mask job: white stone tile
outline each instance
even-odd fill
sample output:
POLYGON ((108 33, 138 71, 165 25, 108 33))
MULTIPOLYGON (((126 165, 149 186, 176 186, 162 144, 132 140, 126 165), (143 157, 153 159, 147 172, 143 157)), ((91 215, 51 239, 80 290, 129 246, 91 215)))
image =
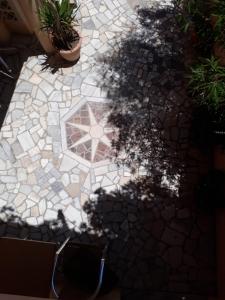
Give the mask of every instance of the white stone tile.
POLYGON ((66 218, 67 219, 71 222, 76 222, 77 227, 78 225, 82 223, 82 219, 80 211, 79 211, 76 209, 71 205, 69 205, 64 212, 64 214, 66 218))
POLYGON ((17 136, 18 139, 20 144, 24 151, 27 151, 34 147, 35 145, 31 136, 29 132, 27 131, 17 136))
POLYGON ((64 156, 61 163, 60 167, 60 171, 65 172, 67 172, 74 168, 74 167, 78 165, 78 164, 75 160, 71 158, 66 155, 64 155, 64 156))
POLYGON ((40 150, 43 150, 45 145, 45 141, 46 140, 42 139, 38 141, 38 146, 40 150))
POLYGON ((63 174, 63 175, 61 179, 62 182, 65 187, 69 185, 70 181, 69 175, 67 173, 63 174))
POLYGON ((44 214, 44 219, 47 221, 56 220, 57 218, 57 212, 51 209, 47 209, 45 215, 44 214))
POLYGON ((96 183, 92 185, 92 190, 93 192, 100 188, 101 187, 100 183, 96 183))
POLYGON ((27 174, 25 169, 23 168, 18 168, 17 171, 17 177, 18 181, 26 181, 27 177, 27 174))
POLYGON ((6 205, 7 203, 7 201, 2 199, 0 199, 0 207, 2 207, 6 205))
POLYGON ((112 186, 108 186, 104 187, 104 189, 106 193, 110 193, 116 190, 117 189, 116 185, 110 185, 112 186))
POLYGON ((64 200, 65 199, 69 196, 68 195, 64 190, 61 190, 59 193, 59 197, 64 200))
POLYGON ((53 206, 52 202, 50 201, 48 201, 47 204, 47 208, 51 209, 53 206))
POLYGON ((83 165, 84 164, 80 164, 79 163, 78 168, 86 173, 90 172, 89 171, 89 168, 88 167, 83 165))
POLYGON ((26 209, 26 203, 24 203, 26 202, 22 203, 22 205, 17 208, 17 212, 20 214, 22 214, 26 209))
POLYGON ((36 205, 36 203, 31 200, 27 199, 26 202, 27 208, 30 208, 36 205))
POLYGON ((48 117, 47 119, 48 125, 58 125, 59 121, 59 113, 57 112, 48 112, 48 117))
POLYGON ((106 174, 108 171, 108 166, 101 166, 103 167, 98 167, 94 169, 94 170, 96 176, 106 174))
POLYGON ((28 197, 29 199, 36 203, 38 203, 40 199, 39 195, 34 192, 31 192, 28 197))
POLYGON ((85 188, 88 190, 92 189, 91 188, 91 184, 90 175, 89 173, 86 178, 83 187, 84 185, 84 189, 85 188))
POLYGON ((22 219, 24 219, 30 216, 30 209, 27 209, 22 215, 22 219))
POLYGON ((39 85, 39 86, 44 92, 48 97, 53 91, 54 89, 54 87, 45 80, 43 80, 39 85))
POLYGON ((3 183, 16 183, 17 182, 17 178, 14 176, 0 176, 0 181, 3 183))
POLYGON ((38 204, 40 214, 43 215, 45 212, 47 207, 46 202, 45 198, 44 200, 43 198, 38 204))
POLYGON ((5 170, 6 168, 6 164, 1 158, 0 160, 0 170, 5 170))
POLYGON ((41 159, 41 164, 42 168, 46 168, 45 167, 48 163, 48 159, 41 159))
POLYGON ((103 181, 102 179, 101 186, 103 187, 112 185, 113 183, 108 177, 104 176, 103 181))
POLYGON ((30 218, 26 218, 26 222, 31 225, 34 226, 38 225, 37 220, 35 217, 28 217, 30 218))
POLYGON ((79 183, 79 176, 75 174, 72 174, 70 177, 71 183, 79 183))

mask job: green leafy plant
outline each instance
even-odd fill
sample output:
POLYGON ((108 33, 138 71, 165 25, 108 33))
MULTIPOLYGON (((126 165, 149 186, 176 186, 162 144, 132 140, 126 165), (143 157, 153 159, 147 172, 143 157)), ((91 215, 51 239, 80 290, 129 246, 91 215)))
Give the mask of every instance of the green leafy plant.
POLYGON ((175 0, 175 5, 177 14, 176 18, 181 29, 185 33, 189 32, 193 37, 195 41, 195 49, 199 52, 201 56, 208 57, 208 54, 211 53, 212 44, 214 39, 213 34, 212 26, 210 21, 209 6, 209 2, 206 0, 205 1, 201 0, 175 0))
POLYGON ((199 3, 195 0, 186 1, 180 0, 176 0, 175 2, 177 14, 176 17, 179 24, 183 32, 187 32, 190 27, 192 27, 194 23, 194 18, 201 15, 201 11, 200 13, 197 3, 199 3))
POLYGON ((213 16, 215 20, 214 31, 214 36, 216 41, 217 41, 224 46, 225 46, 225 1, 218 0, 214 0, 213 2, 212 9, 212 16, 213 16))
POLYGON ((209 59, 205 59, 200 63, 191 68, 191 73, 189 77, 189 90, 192 97, 196 100, 199 105, 206 105, 210 111, 217 113, 224 104, 225 100, 225 68, 219 65, 218 60, 213 57, 209 59))
POLYGON ((58 49, 69 50, 73 47, 73 43, 79 40, 79 35, 73 27, 75 20, 76 15, 78 8, 77 4, 71 5, 69 0, 44 0, 38 12, 41 25, 41 30, 48 32, 51 37, 53 45, 58 49))

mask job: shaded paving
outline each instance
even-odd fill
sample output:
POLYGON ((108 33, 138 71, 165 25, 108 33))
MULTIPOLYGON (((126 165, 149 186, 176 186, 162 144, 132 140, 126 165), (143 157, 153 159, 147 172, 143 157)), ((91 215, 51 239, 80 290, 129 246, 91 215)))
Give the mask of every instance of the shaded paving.
MULTIPOLYGON (((110 4, 105 0, 107 6, 113 11, 120 11, 121 17, 107 28, 99 26, 99 18, 93 16, 90 21, 87 11, 83 8, 83 28, 88 28, 93 36, 97 36, 96 27, 100 28, 101 42, 87 40, 79 64, 68 71, 67 75, 54 77, 54 88, 45 83, 45 88, 49 91, 50 111, 43 104, 40 115, 44 118, 48 114, 46 131, 52 135, 52 140, 46 137, 47 151, 51 148, 53 156, 43 158, 43 152, 24 151, 41 162, 45 173, 34 170, 38 184, 30 183, 28 179, 23 179, 18 190, 24 195, 29 189, 28 198, 18 198, 14 208, 15 198, 10 192, 11 201, 6 202, 2 197, 2 203, 6 204, 1 213, 1 235, 32 239, 62 241, 68 236, 77 241, 102 244, 109 243, 108 262, 119 278, 123 299, 207 299, 209 295, 215 294, 215 261, 214 218, 198 211, 195 204, 195 187, 199 177, 208 170, 208 158, 195 149, 190 140, 190 129, 192 118, 192 103, 185 93, 185 83, 183 77, 183 40, 176 25, 172 3, 157 4, 147 7, 139 7, 136 12, 130 10, 124 0, 120 6, 116 1, 110 4), (92 166, 92 171, 88 171, 84 161, 80 159, 79 164, 84 165, 79 171, 68 167, 78 158, 68 156, 67 149, 59 147, 60 136, 57 130, 57 114, 62 116, 67 122, 71 115, 76 116, 79 108, 88 100, 96 103, 96 98, 105 98, 109 108, 108 122, 119 131, 112 147, 118 163, 122 164, 117 171, 115 163, 105 168, 92 166), (37 202, 40 214, 36 215, 36 206, 29 208, 31 215, 18 214, 24 201, 30 205, 37 202), (106 177, 117 186, 107 190, 108 184, 98 184, 98 179, 106 183, 105 179, 98 176, 106 177), (94 68, 86 70, 93 62, 93 44, 98 49, 94 68), (105 30, 108 34, 107 46, 101 44, 105 30), (49 179, 49 185, 45 185, 38 199, 41 183, 45 184, 49 179), (65 98, 65 105, 57 110, 54 102, 63 104, 65 98), (135 170, 139 177, 133 179, 130 169, 135 170), (83 98, 87 99, 76 108, 77 103, 83 98), (96 177, 93 187, 89 182, 96 177), (37 218, 37 223, 27 222, 35 220, 29 218, 37 218), (72 94, 73 100, 66 106, 72 94), (60 90, 52 96, 58 86, 60 90), (71 190, 66 187, 73 183, 71 190), (26 187, 33 185, 33 190, 26 187), (64 156, 60 158, 61 150, 64 156), (120 8, 127 9, 126 13, 120 8), (119 26, 125 30, 118 30, 119 26), (61 99, 62 94, 67 96, 61 99)), ((39 70, 37 65, 31 60, 23 78, 33 76, 32 69, 39 70)), ((40 87, 50 74, 35 74, 32 80, 40 80, 40 87)), ((93 7, 88 0, 87 5, 92 12, 101 8, 101 1, 96 1, 93 7)), ((34 106, 38 112, 38 103, 35 99, 34 106)), ((6 183, 8 191, 13 183, 6 183)), ((110 19, 110 14, 105 10, 105 16, 110 19)), ((29 102, 29 95, 24 99, 29 102)))

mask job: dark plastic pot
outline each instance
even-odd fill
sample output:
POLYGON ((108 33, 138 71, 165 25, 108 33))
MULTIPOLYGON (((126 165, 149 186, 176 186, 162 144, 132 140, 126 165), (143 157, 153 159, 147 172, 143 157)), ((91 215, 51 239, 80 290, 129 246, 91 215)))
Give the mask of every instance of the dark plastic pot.
MULTIPOLYGON (((94 293, 98 284, 99 280, 100 265, 102 256, 101 252, 98 248, 69 245, 65 250, 63 261, 63 273, 65 278, 67 289, 77 290, 85 294, 90 295, 94 293)), ((99 295, 104 295, 112 291, 117 285, 118 280, 116 276, 110 269, 107 263, 105 263, 102 285, 100 290, 99 295)))

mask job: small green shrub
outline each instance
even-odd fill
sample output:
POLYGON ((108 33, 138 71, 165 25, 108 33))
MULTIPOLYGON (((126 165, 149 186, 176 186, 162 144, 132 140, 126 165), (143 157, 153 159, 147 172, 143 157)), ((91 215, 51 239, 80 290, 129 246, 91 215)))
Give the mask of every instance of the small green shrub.
POLYGON ((225 68, 219 65, 218 60, 213 57, 209 59, 205 59, 200 63, 196 65, 191 68, 191 73, 189 77, 189 91, 191 95, 196 101, 197 105, 206 105, 211 112, 217 112, 225 102, 225 68))
POLYGON ((221 45, 225 47, 225 15, 218 15, 214 17, 218 18, 216 20, 216 22, 214 28, 214 37, 215 41, 219 42, 221 45))
POLYGON ((79 35, 73 27, 75 20, 76 15, 78 8, 76 4, 72 5, 70 4, 69 0, 44 0, 38 12, 40 21, 42 26, 41 25, 41 30, 48 32, 51 36, 53 45, 58 49, 62 49, 67 50, 71 49, 73 42, 79 40, 79 35))

